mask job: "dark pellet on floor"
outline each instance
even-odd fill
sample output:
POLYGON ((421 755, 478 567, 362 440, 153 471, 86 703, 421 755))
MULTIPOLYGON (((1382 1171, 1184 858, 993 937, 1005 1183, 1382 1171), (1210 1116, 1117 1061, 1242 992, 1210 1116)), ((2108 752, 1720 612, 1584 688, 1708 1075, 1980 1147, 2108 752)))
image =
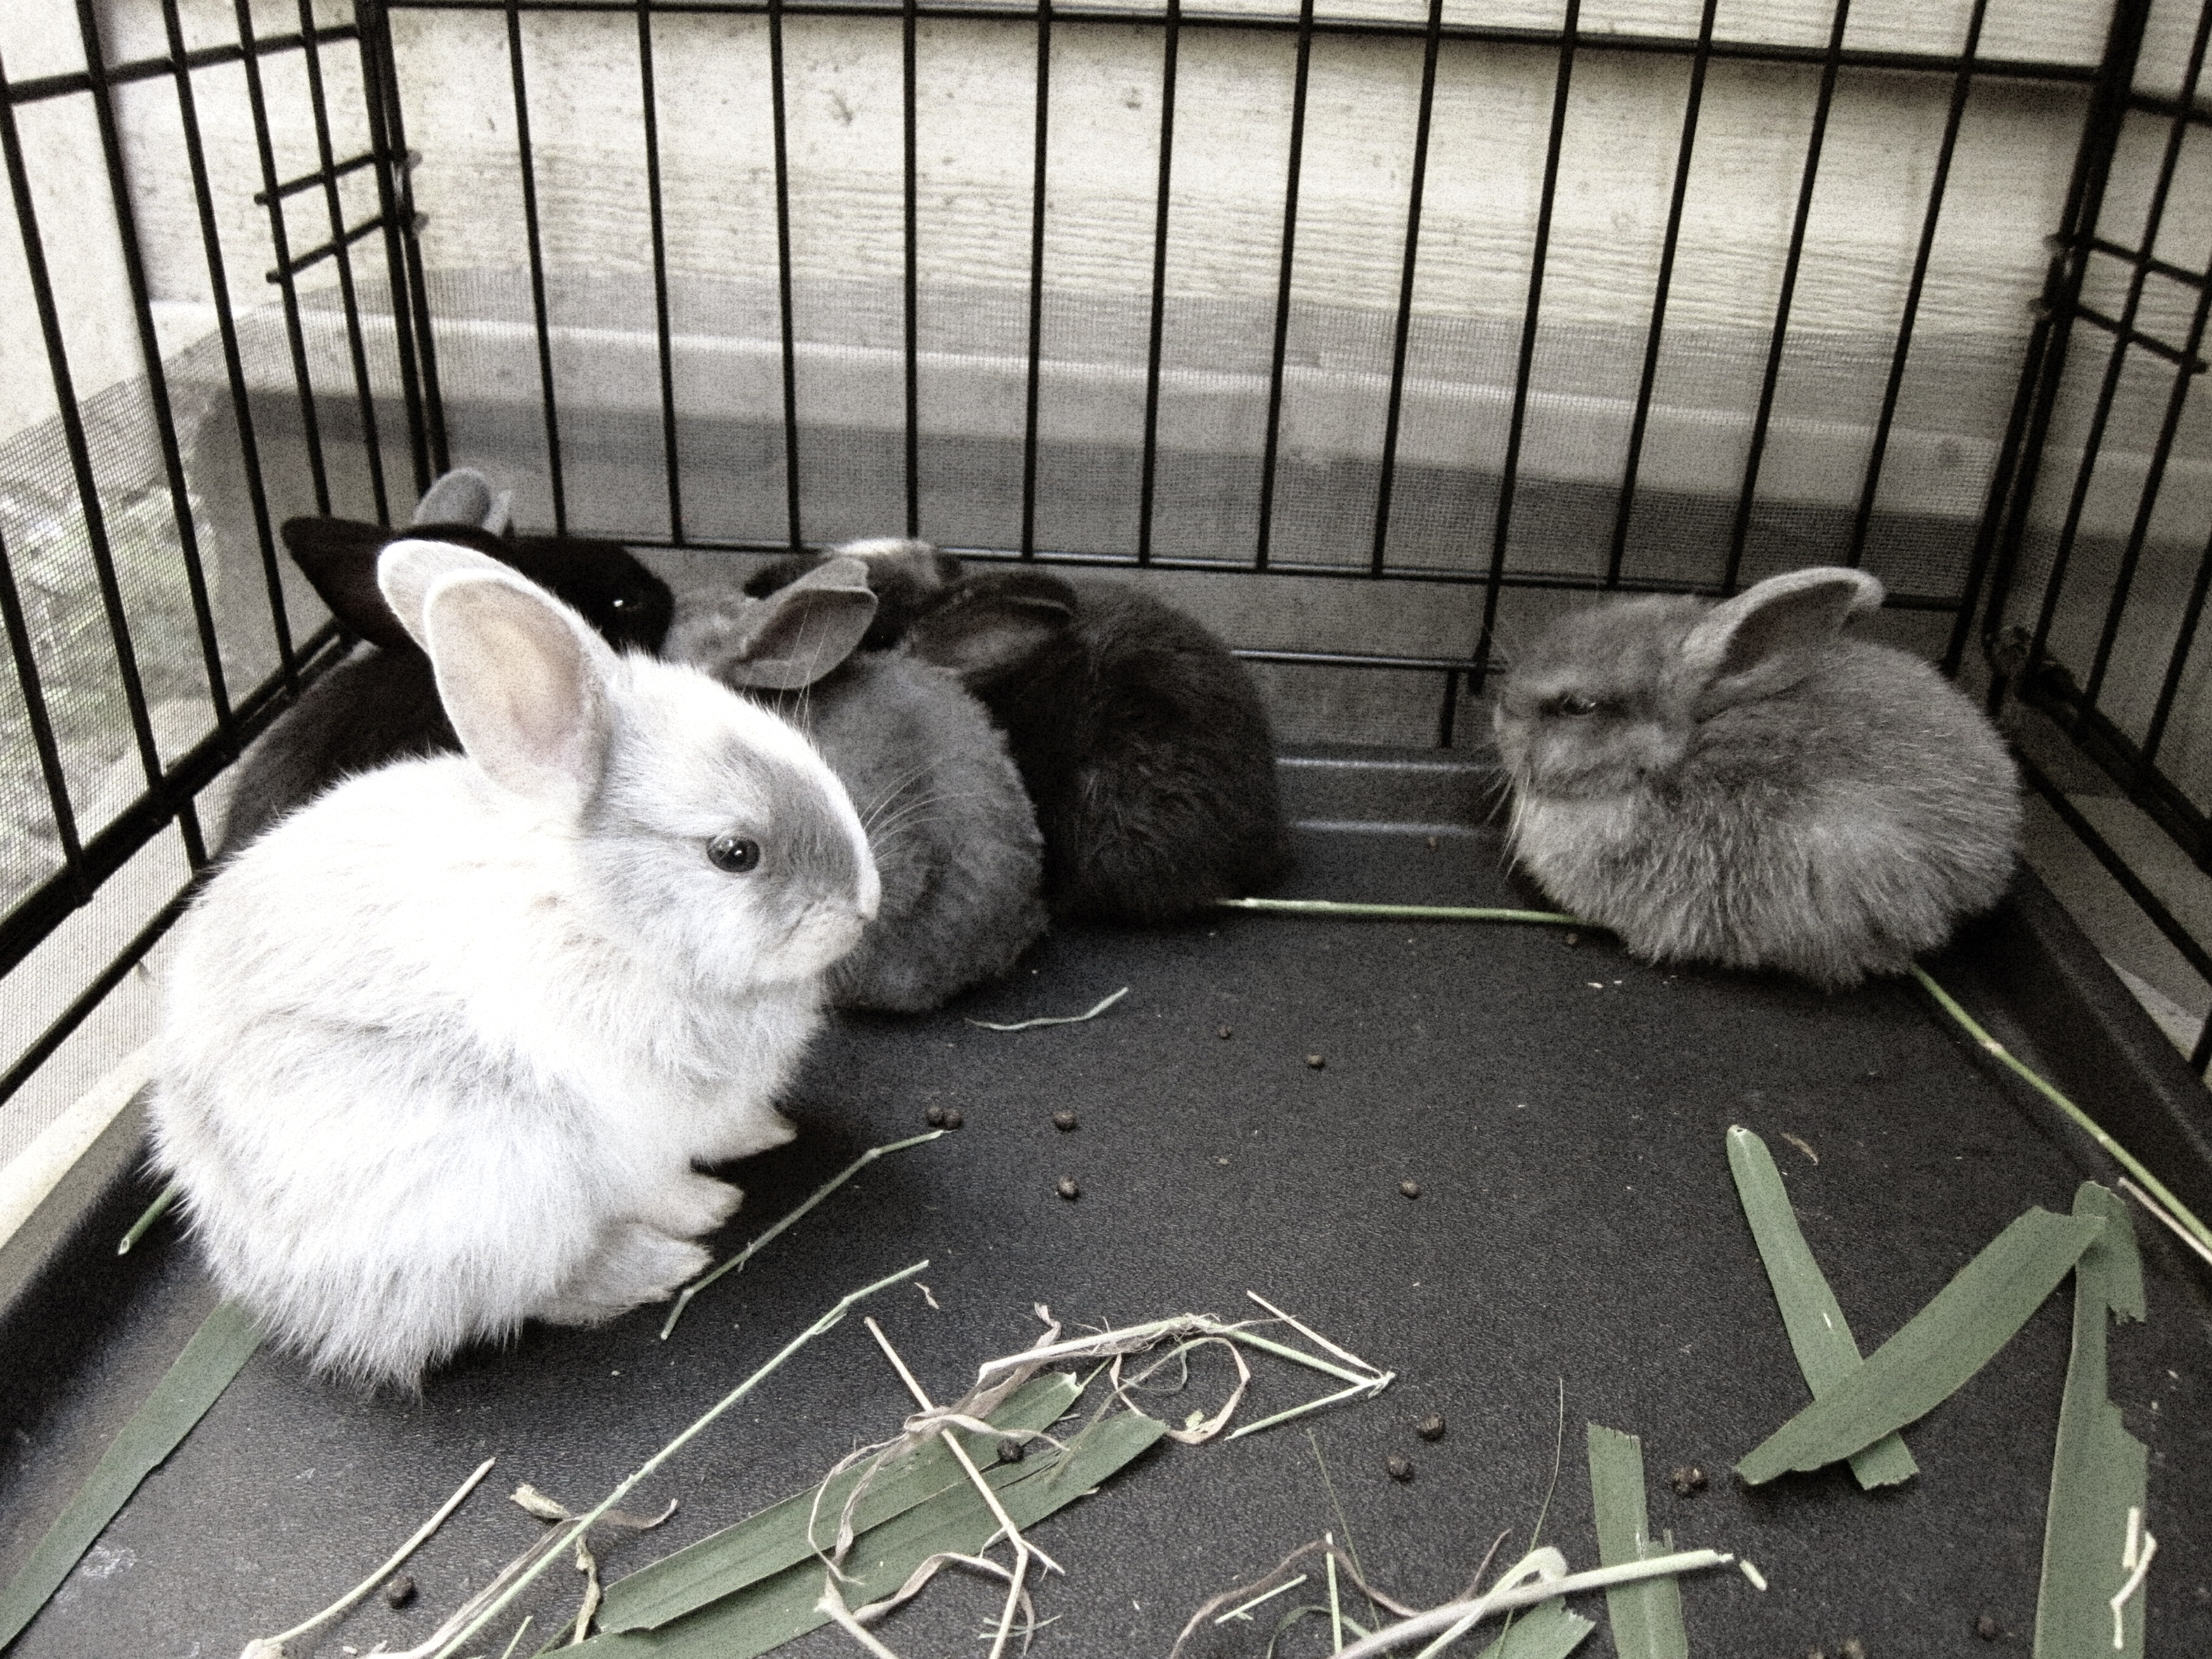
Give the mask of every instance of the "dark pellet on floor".
POLYGON ((932 1127, 945 1127, 946 1115, 946 1109, 939 1105, 933 1105, 927 1109, 925 1115, 927 1122, 932 1127))
POLYGON ((1445 1418, 1437 1414, 1431 1414, 1420 1421, 1416 1427, 1416 1433, 1423 1440, 1431 1442, 1441 1440, 1448 1431, 1445 1418))
POLYGON ((1400 1455, 1391 1455, 1386 1461, 1386 1469, 1391 1479, 1401 1483, 1409 1482, 1413 1480, 1415 1473, 1413 1465, 1410 1460, 1400 1455))
POLYGON ((1309 1054, 1304 1058, 1304 1063, 1309 1068, 1320 1069, 1326 1066, 1326 1057, 1320 1054, 1309 1054))
POLYGON ((1079 1126, 1079 1116, 1074 1111, 1064 1109, 1054 1113, 1052 1121, 1055 1128, 1062 1132, 1074 1131, 1079 1126))
POLYGON ((1984 1641, 1996 1642, 2003 1635, 2003 1627, 1991 1613, 1984 1613, 1976 1618, 1973 1626, 1974 1633, 1984 1641))
POLYGON ((956 1130, 963 1127, 964 1121, 963 1114, 957 1109, 945 1109, 940 1121, 944 1127, 956 1130))
POLYGON ((1421 1189, 1419 1182, 1410 1180, 1400 1182, 1399 1189, 1402 1195, 1409 1199, 1416 1199, 1420 1196, 1421 1189))
POLYGON ((1680 1497, 1687 1497, 1705 1488, 1707 1484, 1707 1477, 1701 1467, 1694 1464, 1686 1464, 1674 1468, 1670 1475, 1670 1481, 1676 1494, 1680 1497))
POLYGON ((394 1577, 385 1584, 382 1592, 383 1599, 388 1606, 395 1609, 403 1609, 413 1603, 417 1597, 417 1584, 411 1576, 402 1574, 394 1577))
POLYGON ((1025 1443, 1020 1440, 1007 1437, 999 1443, 997 1452, 1000 1461, 1007 1463, 1017 1463, 1022 1461, 1025 1454, 1025 1443))
POLYGON ((1080 1189, 1077 1182, 1073 1177, 1062 1176, 1056 1182, 1055 1189, 1059 1196, 1064 1200, 1073 1200, 1079 1196, 1080 1189))
POLYGON ((1228 1040, 1233 1037, 1233 1029, 1226 1024, 1218 1028, 1217 1037, 1222 1040, 1228 1040))

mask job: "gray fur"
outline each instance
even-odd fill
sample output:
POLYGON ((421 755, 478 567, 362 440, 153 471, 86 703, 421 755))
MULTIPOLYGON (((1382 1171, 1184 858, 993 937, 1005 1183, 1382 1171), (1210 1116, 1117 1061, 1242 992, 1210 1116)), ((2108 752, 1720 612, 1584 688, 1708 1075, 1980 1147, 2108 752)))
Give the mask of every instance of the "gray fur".
POLYGON ((1880 601, 1880 585, 1855 570, 1811 570, 1771 579, 1721 606, 1674 598, 1625 600, 1562 617, 1516 665, 1494 709, 1495 732, 1515 792, 1510 836, 1516 857, 1565 908, 1615 932, 1639 957, 1790 971, 1825 987, 1849 987, 1868 975, 1899 972, 2002 895, 2013 871, 2021 816, 2014 767, 1996 729, 1968 699, 1924 661, 1884 646, 1838 636, 1847 614, 1880 601))
POLYGON ((810 736, 860 811, 883 886, 879 909, 857 946, 829 973, 828 1000, 836 1006, 900 1012, 933 1010, 964 989, 1003 975, 1048 925, 1041 890, 1044 849, 1033 811, 1000 732, 953 675, 896 650, 857 650, 873 603, 857 559, 831 559, 764 599, 738 597, 678 619, 667 654, 696 665, 781 714, 810 736))

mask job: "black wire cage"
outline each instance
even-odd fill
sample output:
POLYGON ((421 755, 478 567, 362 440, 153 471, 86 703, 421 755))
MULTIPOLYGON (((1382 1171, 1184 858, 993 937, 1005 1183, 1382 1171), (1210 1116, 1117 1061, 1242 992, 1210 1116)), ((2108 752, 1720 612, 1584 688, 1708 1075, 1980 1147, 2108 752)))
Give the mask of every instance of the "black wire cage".
POLYGON ((979 558, 1079 565, 1153 586, 1212 623, 1261 676, 1286 740, 1454 747, 1481 742, 1483 690, 1527 629, 1597 591, 1722 592, 1814 562, 1868 566, 1890 590, 1880 629, 1984 688, 2020 739, 2029 779, 2209 985, 2212 953, 2146 878, 2158 859, 2212 867, 2212 675, 2196 644, 2212 578, 2212 432, 2197 386, 2212 282, 2209 113, 2197 94, 2212 8, 2119 0, 2111 12, 2000 0, 1933 6, 1366 0, 1185 6, 844 0, 77 0, 0 34, 0 118, 15 229, 0 249, 8 403, 0 437, 0 601, 14 671, 0 688, 9 763, 0 799, 0 966, 9 982, 4 1152, 146 1033, 139 968, 204 871, 227 767, 349 645, 276 550, 284 517, 333 511, 395 523, 440 471, 475 464, 514 489, 520 523, 658 549, 674 580, 727 580, 732 558, 900 531, 979 558), (2166 839, 2118 834, 2107 806, 2142 814, 2166 839))

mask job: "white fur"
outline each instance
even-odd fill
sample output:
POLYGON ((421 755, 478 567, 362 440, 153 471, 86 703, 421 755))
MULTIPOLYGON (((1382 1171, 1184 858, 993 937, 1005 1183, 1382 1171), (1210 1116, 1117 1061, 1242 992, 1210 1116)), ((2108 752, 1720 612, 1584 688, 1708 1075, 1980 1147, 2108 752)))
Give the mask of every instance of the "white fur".
POLYGON ((694 672, 601 650, 595 660, 609 731, 605 774, 580 811, 502 789, 461 756, 405 762, 346 782, 279 825, 222 870, 179 927, 152 1110, 158 1158, 176 1177, 220 1284, 324 1370, 404 1387, 466 1342, 509 1334, 528 1318, 590 1323, 669 1293, 707 1260, 693 1239, 736 1208, 738 1191, 692 1168, 767 1150, 794 1133, 774 1105, 820 1020, 821 974, 857 939, 878 891, 864 835, 844 793, 801 735, 694 672), (847 842, 840 891, 791 870, 726 874, 708 861, 704 844, 735 823, 773 850, 778 829, 797 819, 847 842))

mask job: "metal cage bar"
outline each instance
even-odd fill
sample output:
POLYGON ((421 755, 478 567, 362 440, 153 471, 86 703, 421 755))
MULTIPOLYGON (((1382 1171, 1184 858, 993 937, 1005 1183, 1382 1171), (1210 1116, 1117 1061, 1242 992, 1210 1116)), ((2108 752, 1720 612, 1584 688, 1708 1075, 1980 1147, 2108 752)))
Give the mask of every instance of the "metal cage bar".
MULTIPOLYGON (((1899 609, 1952 617, 1952 666, 1978 618, 1988 637, 2002 626, 2076 324, 2112 335, 2110 380, 2131 352, 2172 363, 2162 421, 2091 667, 2080 687, 2033 669, 2049 643, 2047 624, 2032 640, 2029 673, 2008 690, 2077 714, 2077 741, 2191 833, 2201 856, 2212 833, 2157 763, 2212 584, 2212 539, 2198 561, 2146 739, 2132 744, 2100 713, 2136 573, 2195 375, 2212 297, 2212 274, 2177 268, 2154 254, 2181 135, 2212 119, 2195 105, 2197 76, 2211 22, 2179 97, 2147 98, 2130 90, 2148 0, 2123 0, 2097 66, 1981 55, 1986 0, 1976 0, 1958 52, 1870 52, 1844 45, 1850 0, 1835 0, 1825 46, 1779 46, 1715 33, 1717 0, 1705 0, 1694 35, 1585 34, 1569 0, 1560 27, 1527 30, 1446 21, 1441 1, 1390 20, 1331 18, 1313 0, 1258 18, 1165 4, 1164 9, 988 0, 362 0, 352 25, 317 26, 311 0, 298 0, 299 33, 256 39, 247 0, 235 0, 236 44, 186 52, 176 0, 163 0, 166 55, 105 64, 91 0, 77 0, 90 68, 11 84, 0 71, 0 125, 19 209, 28 207, 15 108, 60 97, 89 97, 100 121, 151 409, 216 726, 202 744, 165 769, 149 720, 49 282, 39 276, 43 326, 147 793, 87 842, 69 800, 67 763, 43 699, 34 638, 3 547, 0 603, 64 867, 0 921, 0 970, 15 964, 137 850, 173 823, 198 863, 192 796, 335 654, 330 627, 295 644, 285 614, 255 394, 248 384, 192 77, 242 65, 301 430, 318 507, 331 508, 331 456, 339 441, 318 418, 322 399, 349 396, 379 517, 390 516, 376 374, 386 368, 371 348, 354 250, 380 238, 390 285, 393 351, 411 470, 418 489, 449 464, 438 320, 415 212, 391 13, 473 12, 500 20, 516 133, 539 409, 556 529, 572 519, 557 388, 546 246, 561 245, 536 173, 529 75, 540 27, 592 11, 635 20, 666 535, 637 544, 695 550, 780 551, 805 544, 787 29, 790 19, 864 18, 897 27, 900 103, 901 496, 907 533, 922 527, 921 24, 974 19, 1033 21, 1036 32, 1018 537, 1011 547, 950 549, 978 560, 1477 588, 1481 622, 1467 658, 1336 649, 1342 642, 1240 653, 1249 662, 1417 676, 1436 684, 1435 739, 1455 739, 1459 699, 1498 665, 1497 629, 1508 593, 1732 591, 1742 574, 1780 386, 1830 116, 1845 74, 1949 77, 1948 101, 1871 436, 1850 501, 1848 558, 1866 557, 1964 121, 1978 88, 1991 82, 2087 88, 2091 94, 2043 313, 2031 331, 1983 526, 1959 590, 1894 597, 1899 609), (715 539, 688 515, 677 388, 656 18, 674 14, 765 21, 773 149, 785 529, 783 540, 715 539), (1487 547, 1464 566, 1391 551, 1393 518, 1419 487, 1401 458, 1443 44, 1556 53, 1534 230, 1487 547), (1288 38, 1295 54, 1281 217, 1270 275, 1264 427, 1249 546, 1229 556, 1162 546, 1160 493, 1171 238, 1194 233, 1173 211, 1182 33, 1189 28, 1288 38), (1055 26, 1070 21, 1160 33, 1158 165, 1152 198, 1136 536, 1133 551, 1040 544, 1042 410, 1055 26), (1665 222, 1601 576, 1516 568, 1517 521, 1575 68, 1585 53, 1640 54, 1679 62, 1686 73, 1665 222), (1791 65, 1819 71, 1793 217, 1719 581, 1649 579, 1628 558, 1711 72, 1715 62, 1791 65), (1277 520, 1286 466, 1286 404, 1315 41, 1323 37, 1419 44, 1415 115, 1371 523, 1361 522, 1361 557, 1285 562, 1277 520), (136 241, 111 100, 114 87, 167 78, 173 83, 270 618, 278 673, 233 699, 136 241), (2138 250, 2098 229, 2120 121, 2146 112, 2172 122, 2158 206, 2138 250), (261 64, 281 52, 301 53, 319 167, 280 179, 261 64), (352 385, 314 386, 297 278, 331 260, 352 385), (369 148, 342 155, 319 51, 351 40, 359 52, 369 148), (2178 343, 2137 325, 2143 285, 2153 277, 2191 288, 2194 321, 2178 343), (2128 262, 2130 301, 2109 315, 2081 302, 2092 254, 2128 262), (319 191, 329 239, 297 252, 289 245, 285 204, 319 191), (349 224, 341 185, 368 173, 376 211, 349 224)), ((0 1078, 4 1102, 144 954, 190 896, 172 899, 0 1078)), ((2047 611, 2066 568, 2078 511, 2048 592, 2047 611)), ((2100 840, 2090 842, 2117 874, 2126 861, 2100 840)), ((2212 951, 2183 951, 2212 981, 2212 951)), ((2088 489, 2097 442, 2072 484, 2088 489)))

